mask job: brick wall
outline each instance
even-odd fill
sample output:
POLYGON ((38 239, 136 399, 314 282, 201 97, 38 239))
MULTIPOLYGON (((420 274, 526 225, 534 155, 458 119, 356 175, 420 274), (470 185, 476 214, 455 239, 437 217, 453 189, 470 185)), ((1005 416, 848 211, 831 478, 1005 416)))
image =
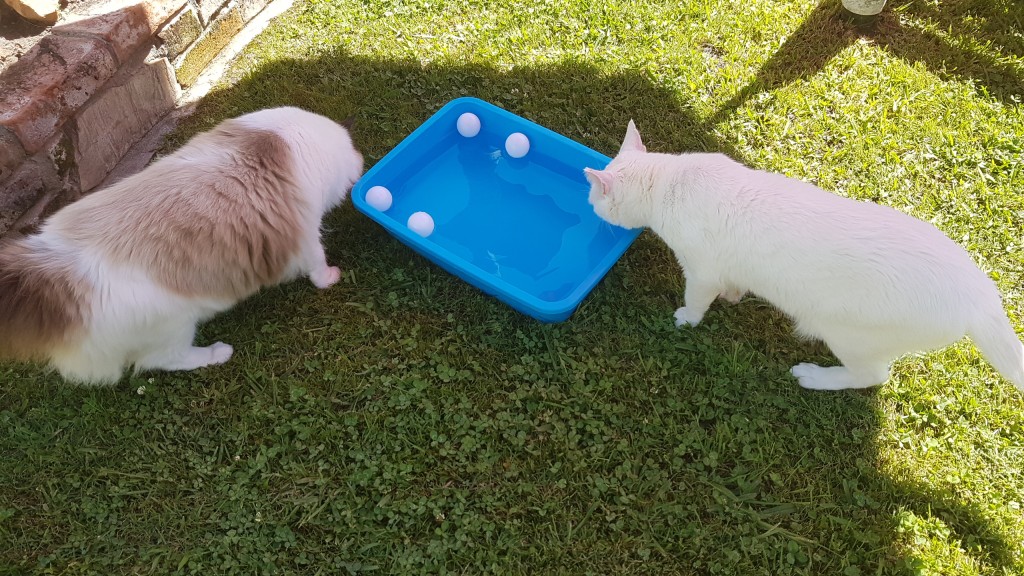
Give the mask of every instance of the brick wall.
POLYGON ((241 28, 267 5, 269 0, 122 0, 95 8, 94 13, 54 27, 36 45, 0 75, 0 235, 29 226, 47 214, 97 187, 133 144, 175 106, 182 87, 190 86, 203 70, 241 28))

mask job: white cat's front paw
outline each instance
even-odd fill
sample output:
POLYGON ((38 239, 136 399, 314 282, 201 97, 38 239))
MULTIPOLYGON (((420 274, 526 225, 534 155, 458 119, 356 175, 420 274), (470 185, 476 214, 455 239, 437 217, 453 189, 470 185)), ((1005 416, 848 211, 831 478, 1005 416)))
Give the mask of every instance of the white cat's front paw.
POLYGON ((809 363, 802 363, 796 365, 791 368, 791 374, 798 379, 801 386, 805 387, 804 382, 804 378, 811 379, 814 369, 820 368, 817 365, 809 363))
POLYGON ((230 359, 233 354, 233 348, 231 345, 221 342, 217 342, 207 347, 210 353, 210 360, 209 365, 216 365, 225 363, 230 359))
POLYGON ((330 266, 314 272, 310 274, 310 279, 317 288, 324 289, 328 288, 338 282, 341 277, 341 271, 339 267, 334 266, 330 266))
POLYGON ((695 326, 699 324, 704 314, 695 314, 685 306, 677 309, 674 314, 675 322, 676 327, 689 326, 695 326))

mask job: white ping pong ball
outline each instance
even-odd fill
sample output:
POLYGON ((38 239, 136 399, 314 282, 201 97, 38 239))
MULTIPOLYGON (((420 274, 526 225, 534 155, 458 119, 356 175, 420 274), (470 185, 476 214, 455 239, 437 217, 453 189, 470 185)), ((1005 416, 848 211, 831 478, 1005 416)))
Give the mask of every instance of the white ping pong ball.
POLYGON ((505 143, 505 149, 509 156, 515 158, 521 158, 527 154, 530 148, 530 141, 523 133, 515 132, 508 136, 505 143))
POLYGON ((386 187, 377 185, 370 188, 366 194, 366 202, 374 208, 382 212, 387 210, 391 207, 393 199, 391 193, 386 187))
POLYGON ((474 137, 480 132, 481 124, 480 120, 474 113, 467 112, 460 115, 457 121, 457 131, 463 136, 469 138, 474 137))
POLYGON ((426 238, 434 231, 434 222, 431 216, 425 212, 420 211, 412 214, 409 218, 407 224, 408 228, 422 237, 426 238))

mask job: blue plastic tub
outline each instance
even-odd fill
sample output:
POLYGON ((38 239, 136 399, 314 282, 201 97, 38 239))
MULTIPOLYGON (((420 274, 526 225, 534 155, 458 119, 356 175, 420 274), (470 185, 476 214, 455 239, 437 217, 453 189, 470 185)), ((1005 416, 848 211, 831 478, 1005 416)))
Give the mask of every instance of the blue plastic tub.
POLYGON ((604 168, 611 159, 561 135, 476 98, 459 98, 446 104, 362 176, 351 193, 355 206, 401 241, 450 272, 522 312, 546 323, 566 320, 641 232, 613 226, 597 218, 587 200, 589 188, 582 168, 604 168), (426 238, 407 227, 408 218, 415 212, 425 212, 433 218, 434 230, 426 238), (513 158, 505 149, 506 138, 517 131, 529 138, 529 150, 522 158, 513 158), (375 186, 384 186, 390 193, 392 204, 383 211, 368 204, 366 193, 375 186), (456 129, 459 117, 469 111, 481 121, 478 135, 465 137, 456 129))

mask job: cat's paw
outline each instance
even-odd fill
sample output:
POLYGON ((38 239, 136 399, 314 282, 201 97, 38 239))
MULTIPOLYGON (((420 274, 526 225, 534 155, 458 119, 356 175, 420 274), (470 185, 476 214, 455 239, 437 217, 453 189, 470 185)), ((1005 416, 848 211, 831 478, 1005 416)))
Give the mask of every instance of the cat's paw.
POLYGON ((217 342, 206 348, 210 351, 210 360, 209 365, 214 365, 226 363, 230 359, 233 354, 233 346, 221 342, 217 342))
POLYGON ((721 293, 720 297, 724 299, 728 302, 734 304, 739 303, 745 295, 746 291, 738 289, 732 289, 721 293))
POLYGON ((822 367, 812 363, 802 363, 791 367, 791 374, 796 377, 800 386, 806 389, 819 390, 839 390, 851 387, 843 380, 847 370, 842 367, 822 367))
POLYGON ((330 266, 314 272, 310 274, 310 279, 317 288, 324 289, 328 288, 338 282, 341 277, 341 271, 339 267, 334 266, 330 266))
POLYGON ((695 314, 685 306, 677 309, 674 314, 676 328, 684 326, 695 326, 699 324, 703 317, 703 314, 695 314))
POLYGON ((812 379, 814 370, 820 368, 819 366, 809 363, 801 363, 792 367, 790 371, 793 376, 798 379, 801 386, 804 386, 804 378, 812 379))
POLYGON ((889 364, 880 361, 879 363, 859 365, 857 370, 853 371, 845 366, 822 367, 811 363, 798 364, 791 369, 791 373, 798 379, 800 386, 808 389, 821 390, 838 390, 867 388, 883 384, 888 378, 889 364))

